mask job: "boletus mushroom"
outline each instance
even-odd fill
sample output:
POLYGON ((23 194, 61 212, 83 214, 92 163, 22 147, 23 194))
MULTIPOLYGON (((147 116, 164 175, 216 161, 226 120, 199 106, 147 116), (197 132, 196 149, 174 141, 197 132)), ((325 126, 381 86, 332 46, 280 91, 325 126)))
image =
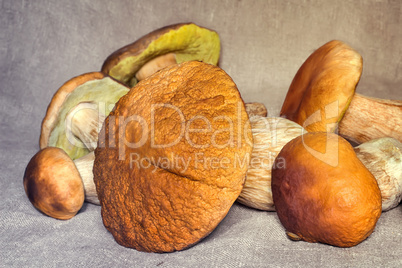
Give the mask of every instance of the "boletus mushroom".
POLYGON ((381 198, 381 193, 375 178, 359 159, 350 143, 336 134, 327 132, 311 132, 295 138, 284 146, 275 161, 272 170, 272 188, 273 198, 277 214, 289 237, 293 240, 303 240, 309 242, 318 242, 340 247, 352 247, 366 239, 373 231, 382 211, 381 198), (278 160, 286 162, 285 166, 276 165, 278 160))
POLYGON ((95 150, 94 179, 101 206, 103 222, 119 244, 142 251, 153 252, 170 252, 185 249, 195 244, 212 232, 226 215, 242 190, 252 148, 252 134, 243 101, 234 82, 221 68, 194 60, 165 68, 138 83, 135 90, 131 91, 117 102, 114 109, 106 119, 99 137, 98 146, 95 150))
POLYGON ((94 153, 93 151, 78 159, 73 160, 61 149, 57 147, 46 147, 38 152, 32 157, 27 166, 24 174, 23 183, 26 194, 31 203, 39 210, 45 214, 53 218, 66 220, 74 217, 81 207, 84 201, 99 205, 93 178, 92 170, 94 159, 94 153))
POLYGON ((84 187, 78 170, 71 159, 62 149, 55 147, 46 147, 33 156, 27 166, 24 174, 23 183, 25 191, 31 203, 39 210, 47 215, 57 219, 67 220, 75 216, 82 206, 84 201, 84 187))
POLYGON ((181 23, 179 24, 169 25, 151 32, 136 41, 117 50, 107 57, 102 66, 101 71, 131 87, 141 80, 161 69, 168 66, 186 61, 196 60, 215 65, 218 64, 220 52, 220 39, 218 34, 214 31, 197 25, 192 23, 181 23))
POLYGON ((80 75, 69 80, 60 87, 54 95, 47 109, 42 125, 39 144, 41 149, 48 147, 58 147, 62 149, 73 159, 77 159, 93 151, 96 146, 98 137, 98 133, 105 118, 113 108, 115 103, 122 96, 126 94, 130 89, 113 79, 99 72, 93 72, 80 75))
MULTIPOLYGON (((271 172, 273 164, 276 158, 283 146, 295 138, 307 132, 299 124, 287 119, 279 117, 270 117, 254 116, 250 118, 254 146, 252 150, 250 164, 246 174, 246 180, 243 188, 237 201, 249 207, 261 210, 271 211, 275 211, 275 208, 272 197, 271 184, 271 172)), ((283 166, 287 164, 278 160, 277 164, 283 166)))
POLYGON ((355 93, 356 88, 361 76, 363 63, 361 55, 355 50, 343 42, 334 40, 325 44, 313 52, 302 65, 296 74, 290 86, 279 115, 302 125, 308 132, 317 132, 321 131, 336 132, 339 123, 339 134, 351 141, 358 143, 381 137, 389 136, 402 141, 402 102, 397 101, 374 99, 355 93))

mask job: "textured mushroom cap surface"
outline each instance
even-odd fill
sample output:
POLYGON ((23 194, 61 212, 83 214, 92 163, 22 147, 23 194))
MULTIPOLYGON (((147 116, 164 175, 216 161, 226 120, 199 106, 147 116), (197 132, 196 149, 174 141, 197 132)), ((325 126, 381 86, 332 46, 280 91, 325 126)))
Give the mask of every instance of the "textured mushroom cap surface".
POLYGON ((277 158, 284 158, 286 166, 272 169, 272 189, 274 202, 278 216, 286 231, 303 240, 310 242, 319 242, 341 247, 350 247, 358 244, 368 237, 373 231, 377 221, 381 214, 381 194, 376 180, 357 157, 351 145, 338 135, 331 133, 308 133, 294 139, 284 146, 277 158))
POLYGON ((72 159, 76 159, 88 153, 89 152, 85 145, 79 140, 66 131, 68 122, 66 120, 68 114, 80 103, 93 103, 107 115, 111 110, 118 99, 130 90, 123 85, 99 72, 93 72, 80 75, 69 80, 60 87, 53 97, 49 105, 45 116, 42 122, 42 125, 39 144, 41 149, 48 146, 62 148, 72 159))
POLYGON ((80 209, 84 202, 84 187, 79 173, 70 157, 60 148, 52 147, 46 147, 34 155, 28 164, 25 171, 23 182, 25 191, 29 199, 34 206, 45 214, 54 218, 66 220, 72 218, 80 209))
POLYGON ((362 72, 362 58, 359 53, 341 41, 334 40, 323 45, 310 55, 297 72, 290 86, 281 110, 280 115, 289 119, 301 125, 309 132, 316 132, 323 131, 334 132, 338 123, 342 118, 353 97, 362 72))
POLYGON ((94 179, 102 209, 102 216, 105 227, 111 232, 118 243, 141 251, 168 252, 184 249, 196 243, 210 233, 226 215, 242 189, 252 147, 252 134, 243 102, 235 84, 229 76, 218 67, 200 62, 186 62, 162 70, 140 82, 125 96, 121 98, 106 120, 100 135, 98 147, 95 151, 94 179))
POLYGON ((192 23, 182 23, 163 27, 152 32, 142 37, 133 43, 119 49, 110 55, 103 64, 101 71, 126 84, 135 85, 129 81, 134 77, 136 72, 147 62, 156 57, 173 52, 176 56, 177 63, 181 63, 185 61, 196 60, 205 62, 210 64, 217 65, 219 60, 220 50, 220 40, 219 36, 216 32, 203 27, 198 26, 192 23))

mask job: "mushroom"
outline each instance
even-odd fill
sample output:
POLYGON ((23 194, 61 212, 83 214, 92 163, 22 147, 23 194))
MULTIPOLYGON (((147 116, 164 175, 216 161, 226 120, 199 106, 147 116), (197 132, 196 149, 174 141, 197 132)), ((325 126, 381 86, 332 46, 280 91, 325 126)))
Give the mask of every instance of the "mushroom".
MULTIPOLYGON (((282 147, 290 141, 306 132, 300 125, 290 120, 279 117, 267 117, 255 116, 250 118, 250 122, 253 136, 254 145, 252 150, 250 164, 246 176, 246 180, 243 188, 237 201, 247 206, 261 210, 271 211, 275 211, 275 208, 272 197, 271 182, 271 172, 273 164, 282 147)), ((279 163, 278 164, 284 165, 287 163, 279 163)))
POLYGON ((33 205, 38 209, 47 215, 59 219, 70 219, 78 212, 84 201, 99 205, 95 185, 93 181, 93 175, 92 170, 94 159, 94 151, 78 159, 73 160, 61 149, 57 147, 46 147, 35 154, 29 162, 25 170, 23 182, 26 194, 33 205))
POLYGON ((170 252, 185 249, 195 244, 212 232, 225 216, 239 195, 242 189, 252 147, 252 134, 243 101, 234 82, 222 69, 213 65, 196 61, 189 61, 163 69, 137 84, 136 89, 131 91, 117 102, 114 109, 106 119, 99 136, 98 146, 95 150, 94 179, 102 210, 103 223, 120 245, 150 252, 170 252))
POLYGON ((143 79, 163 68, 174 64, 192 60, 202 61, 210 64, 217 65, 219 60, 220 50, 220 41, 219 36, 216 32, 196 25, 192 23, 181 23, 179 24, 169 25, 151 32, 136 41, 113 52, 104 62, 101 71, 131 87, 135 85, 138 81, 143 79))
POLYGON ((338 40, 334 40, 325 44, 312 53, 302 65, 296 74, 290 86, 281 110, 280 115, 301 125, 309 132, 322 131, 335 132, 340 121, 338 133, 352 141, 359 143, 379 137, 388 136, 402 140, 402 107, 401 102, 369 98, 355 93, 356 87, 360 79, 362 71, 362 58, 360 54, 348 45, 338 40))
POLYGON ((402 143, 395 139, 388 137, 384 137, 365 142, 354 148, 358 158, 360 159, 369 171, 373 174, 376 179, 381 192, 382 200, 382 211, 387 211, 398 206, 402 199, 402 143))
POLYGON ((54 147, 48 147, 41 150, 32 157, 27 166, 24 174, 23 183, 26 194, 33 206, 47 215, 57 219, 67 220, 75 216, 82 206, 84 201, 84 187, 79 172, 71 159, 62 149, 54 147))
POLYGON ((272 171, 272 188, 273 198, 277 214, 290 239, 295 240, 303 240, 309 242, 318 242, 340 247, 352 247, 362 242, 372 233, 381 214, 381 192, 374 177, 358 158, 349 142, 336 134, 327 132, 310 132, 295 138, 285 145, 275 160, 272 171), (277 165, 283 162, 287 165, 277 165))
POLYGON ((43 120, 39 144, 41 149, 48 147, 58 147, 62 149, 73 159, 79 158, 94 150, 97 143, 98 133, 105 118, 114 107, 114 103, 129 91, 127 87, 100 72, 93 72, 80 75, 69 80, 60 87, 53 97, 49 105, 45 116, 43 120))

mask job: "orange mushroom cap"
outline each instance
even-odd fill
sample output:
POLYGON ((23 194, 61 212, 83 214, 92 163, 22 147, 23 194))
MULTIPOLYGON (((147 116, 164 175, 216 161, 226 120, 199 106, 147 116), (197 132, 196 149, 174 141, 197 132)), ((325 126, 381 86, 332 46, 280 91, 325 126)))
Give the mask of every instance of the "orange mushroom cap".
POLYGON ((362 72, 362 58, 360 54, 346 44, 340 41, 334 40, 325 44, 312 53, 303 64, 296 74, 291 84, 279 115, 302 125, 308 132, 319 131, 323 131, 334 132, 338 123, 341 119, 350 103, 354 94, 362 72))

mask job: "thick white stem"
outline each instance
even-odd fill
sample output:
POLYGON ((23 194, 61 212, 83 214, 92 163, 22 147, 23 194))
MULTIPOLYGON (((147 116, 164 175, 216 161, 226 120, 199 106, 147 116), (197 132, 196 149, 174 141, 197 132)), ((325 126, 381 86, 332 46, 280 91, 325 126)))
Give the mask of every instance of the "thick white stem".
POLYGON ((387 137, 376 139, 364 143, 354 148, 357 156, 366 167, 373 175, 376 179, 381 192, 382 200, 382 210, 386 211, 398 206, 402 199, 402 143, 395 139, 387 137))
POLYGON ((93 179, 93 167, 95 156, 94 157, 94 152, 90 152, 90 153, 78 159, 74 160, 74 162, 82 179, 84 186, 85 196, 85 200, 88 202, 98 205, 100 205, 99 199, 98 199, 95 185, 93 179))

